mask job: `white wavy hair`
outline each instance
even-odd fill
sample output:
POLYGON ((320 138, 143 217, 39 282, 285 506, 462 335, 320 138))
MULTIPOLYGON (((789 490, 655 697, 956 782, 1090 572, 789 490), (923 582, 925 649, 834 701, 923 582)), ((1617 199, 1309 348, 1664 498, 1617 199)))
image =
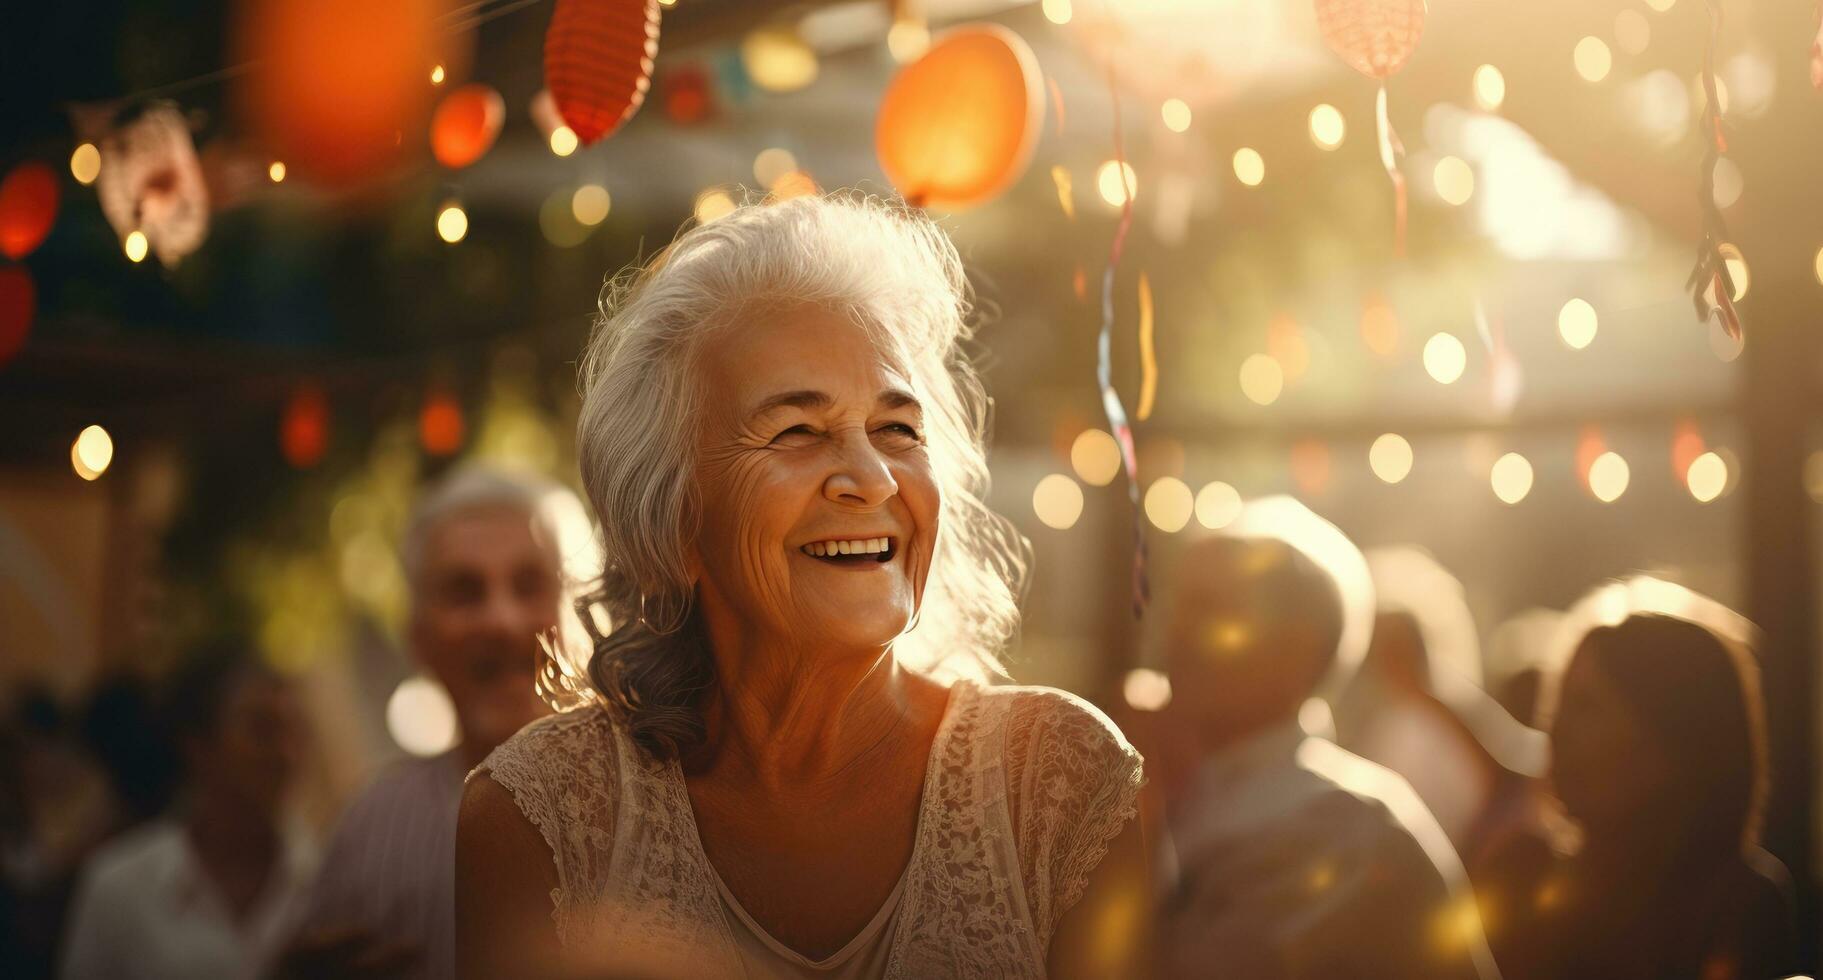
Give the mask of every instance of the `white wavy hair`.
POLYGON ((928 451, 941 498, 937 538, 918 616, 893 647, 901 664, 941 679, 1004 676, 999 656, 1016 629, 1029 549, 1023 538, 984 502, 989 479, 984 450, 991 405, 962 346, 971 334, 972 298, 958 253, 945 234, 919 212, 857 194, 842 193, 743 206, 718 220, 690 227, 643 268, 615 277, 603 292, 601 314, 581 363, 583 399, 577 431, 584 488, 601 521, 606 564, 598 598, 615 627, 596 643, 587 672, 594 687, 649 751, 670 756, 701 738, 697 701, 713 681, 713 664, 696 623, 684 553, 701 519, 694 479, 694 444, 704 396, 698 384, 694 355, 716 330, 740 328, 748 314, 781 304, 809 302, 846 316, 865 330, 878 349, 906 370, 924 409, 928 451))

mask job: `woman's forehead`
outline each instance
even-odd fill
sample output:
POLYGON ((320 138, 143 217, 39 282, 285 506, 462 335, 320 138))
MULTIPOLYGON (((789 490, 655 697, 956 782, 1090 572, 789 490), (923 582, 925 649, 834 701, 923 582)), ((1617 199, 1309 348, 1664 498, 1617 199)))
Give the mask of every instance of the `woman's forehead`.
MULTIPOLYGON (((703 363, 711 375, 711 397, 732 400, 743 410, 752 412, 789 394, 821 393, 829 400, 846 402, 854 399, 903 401, 899 394, 913 394, 911 374, 900 357, 872 331, 843 314, 810 304, 798 304, 777 309, 756 311, 710 339, 703 363)), ((809 397, 798 397, 787 401, 806 408, 809 397)))

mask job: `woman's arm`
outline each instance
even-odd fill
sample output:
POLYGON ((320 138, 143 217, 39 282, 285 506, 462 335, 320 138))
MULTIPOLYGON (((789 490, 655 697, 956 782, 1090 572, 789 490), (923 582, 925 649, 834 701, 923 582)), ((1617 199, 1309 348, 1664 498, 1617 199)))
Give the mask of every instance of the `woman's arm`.
POLYGON ((1080 977, 1111 978, 1134 978, 1151 976, 1153 897, 1150 854, 1141 820, 1136 815, 1113 840, 1106 855, 1092 873, 1082 898, 1062 916, 1053 934, 1047 962, 1048 976, 1062 980, 1080 977))
POLYGON ((552 918, 552 892, 558 884, 552 850, 505 789, 484 772, 469 780, 461 802, 455 854, 456 958, 458 975, 465 980, 491 980, 502 977, 563 977, 564 961, 552 918))

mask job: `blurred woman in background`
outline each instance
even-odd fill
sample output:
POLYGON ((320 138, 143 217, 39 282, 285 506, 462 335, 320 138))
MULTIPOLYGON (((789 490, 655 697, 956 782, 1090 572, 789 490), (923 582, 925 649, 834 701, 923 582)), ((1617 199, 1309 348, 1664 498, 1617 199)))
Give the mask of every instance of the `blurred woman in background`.
POLYGON ((1499 960, 1508 977, 1745 979, 1782 976, 1791 968, 1794 943, 1789 879, 1781 865, 1756 845, 1769 778, 1758 671, 1747 651, 1700 624, 1668 616, 1635 614, 1616 625, 1592 629, 1575 649, 1554 702, 1544 707, 1553 747, 1552 781, 1566 824, 1549 838, 1533 837, 1513 845, 1484 867, 1479 884, 1499 960))

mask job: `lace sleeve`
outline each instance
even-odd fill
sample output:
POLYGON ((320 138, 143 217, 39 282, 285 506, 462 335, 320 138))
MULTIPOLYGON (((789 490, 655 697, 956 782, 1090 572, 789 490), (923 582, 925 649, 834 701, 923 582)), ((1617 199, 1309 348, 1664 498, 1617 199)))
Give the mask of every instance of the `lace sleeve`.
POLYGON ((1086 701, 1061 691, 1032 689, 1014 705, 1008 720, 1007 758, 1016 831, 1028 898, 1042 948, 1047 948, 1055 926, 1083 895, 1092 874, 1107 853, 1111 842, 1137 814, 1138 793, 1143 782, 1142 758, 1107 717, 1086 701))

